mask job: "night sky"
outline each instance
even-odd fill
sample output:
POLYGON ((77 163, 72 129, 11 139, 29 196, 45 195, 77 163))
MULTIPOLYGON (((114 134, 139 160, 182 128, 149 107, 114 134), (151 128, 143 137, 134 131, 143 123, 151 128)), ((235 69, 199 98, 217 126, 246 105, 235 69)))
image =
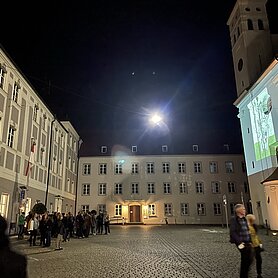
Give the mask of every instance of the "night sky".
POLYGON ((239 120, 233 103, 236 99, 236 92, 228 27, 226 23, 236 0, 214 1, 169 0, 116 1, 27 1, 16 3, 6 3, 5 10, 1 6, 1 44, 59 120, 70 120, 84 142, 81 149, 81 155, 97 154, 101 145, 105 145, 109 148, 129 148, 133 144, 146 153, 153 153, 164 144, 169 145, 169 153, 186 153, 192 151, 192 144, 199 144, 200 153, 220 152, 224 144, 229 144, 232 152, 242 152, 239 120), (147 118, 152 111, 162 111, 165 123, 160 126, 150 127, 147 118))

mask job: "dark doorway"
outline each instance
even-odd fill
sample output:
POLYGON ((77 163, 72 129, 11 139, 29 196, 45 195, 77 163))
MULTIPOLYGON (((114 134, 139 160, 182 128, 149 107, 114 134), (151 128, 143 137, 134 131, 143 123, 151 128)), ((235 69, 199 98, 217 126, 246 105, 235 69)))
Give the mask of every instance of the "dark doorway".
POLYGON ((134 206, 130 206, 129 209, 130 219, 130 223, 139 222, 141 221, 140 216, 140 206, 138 205, 132 205, 134 206))

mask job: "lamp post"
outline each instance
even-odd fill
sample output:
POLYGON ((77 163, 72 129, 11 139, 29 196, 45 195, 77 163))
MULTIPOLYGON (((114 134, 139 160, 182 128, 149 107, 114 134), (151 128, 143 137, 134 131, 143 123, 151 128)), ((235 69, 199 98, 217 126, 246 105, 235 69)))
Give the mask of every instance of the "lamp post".
POLYGON ((225 193, 223 196, 223 201, 225 212, 226 219, 226 223, 227 229, 229 229, 228 220, 227 204, 227 199, 225 193))

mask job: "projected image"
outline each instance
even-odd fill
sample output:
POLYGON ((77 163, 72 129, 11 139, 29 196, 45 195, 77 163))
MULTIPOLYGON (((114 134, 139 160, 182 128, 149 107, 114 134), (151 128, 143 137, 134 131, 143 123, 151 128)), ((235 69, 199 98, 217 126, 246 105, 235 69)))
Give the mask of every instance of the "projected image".
POLYGON ((271 155, 271 151, 269 147, 272 144, 276 142, 274 130, 273 121, 271 113, 272 107, 272 103, 271 98, 266 87, 262 92, 247 105, 250 112, 252 132, 253 134, 254 147, 256 159, 257 161, 262 159, 271 155))

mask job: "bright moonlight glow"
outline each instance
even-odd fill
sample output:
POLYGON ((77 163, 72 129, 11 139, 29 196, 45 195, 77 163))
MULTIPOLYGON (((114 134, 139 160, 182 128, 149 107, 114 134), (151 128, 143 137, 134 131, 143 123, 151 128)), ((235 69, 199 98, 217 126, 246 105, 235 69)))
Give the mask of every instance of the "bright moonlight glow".
POLYGON ((154 124, 158 124, 162 121, 162 117, 160 115, 156 114, 155 114, 151 116, 150 121, 154 124))

